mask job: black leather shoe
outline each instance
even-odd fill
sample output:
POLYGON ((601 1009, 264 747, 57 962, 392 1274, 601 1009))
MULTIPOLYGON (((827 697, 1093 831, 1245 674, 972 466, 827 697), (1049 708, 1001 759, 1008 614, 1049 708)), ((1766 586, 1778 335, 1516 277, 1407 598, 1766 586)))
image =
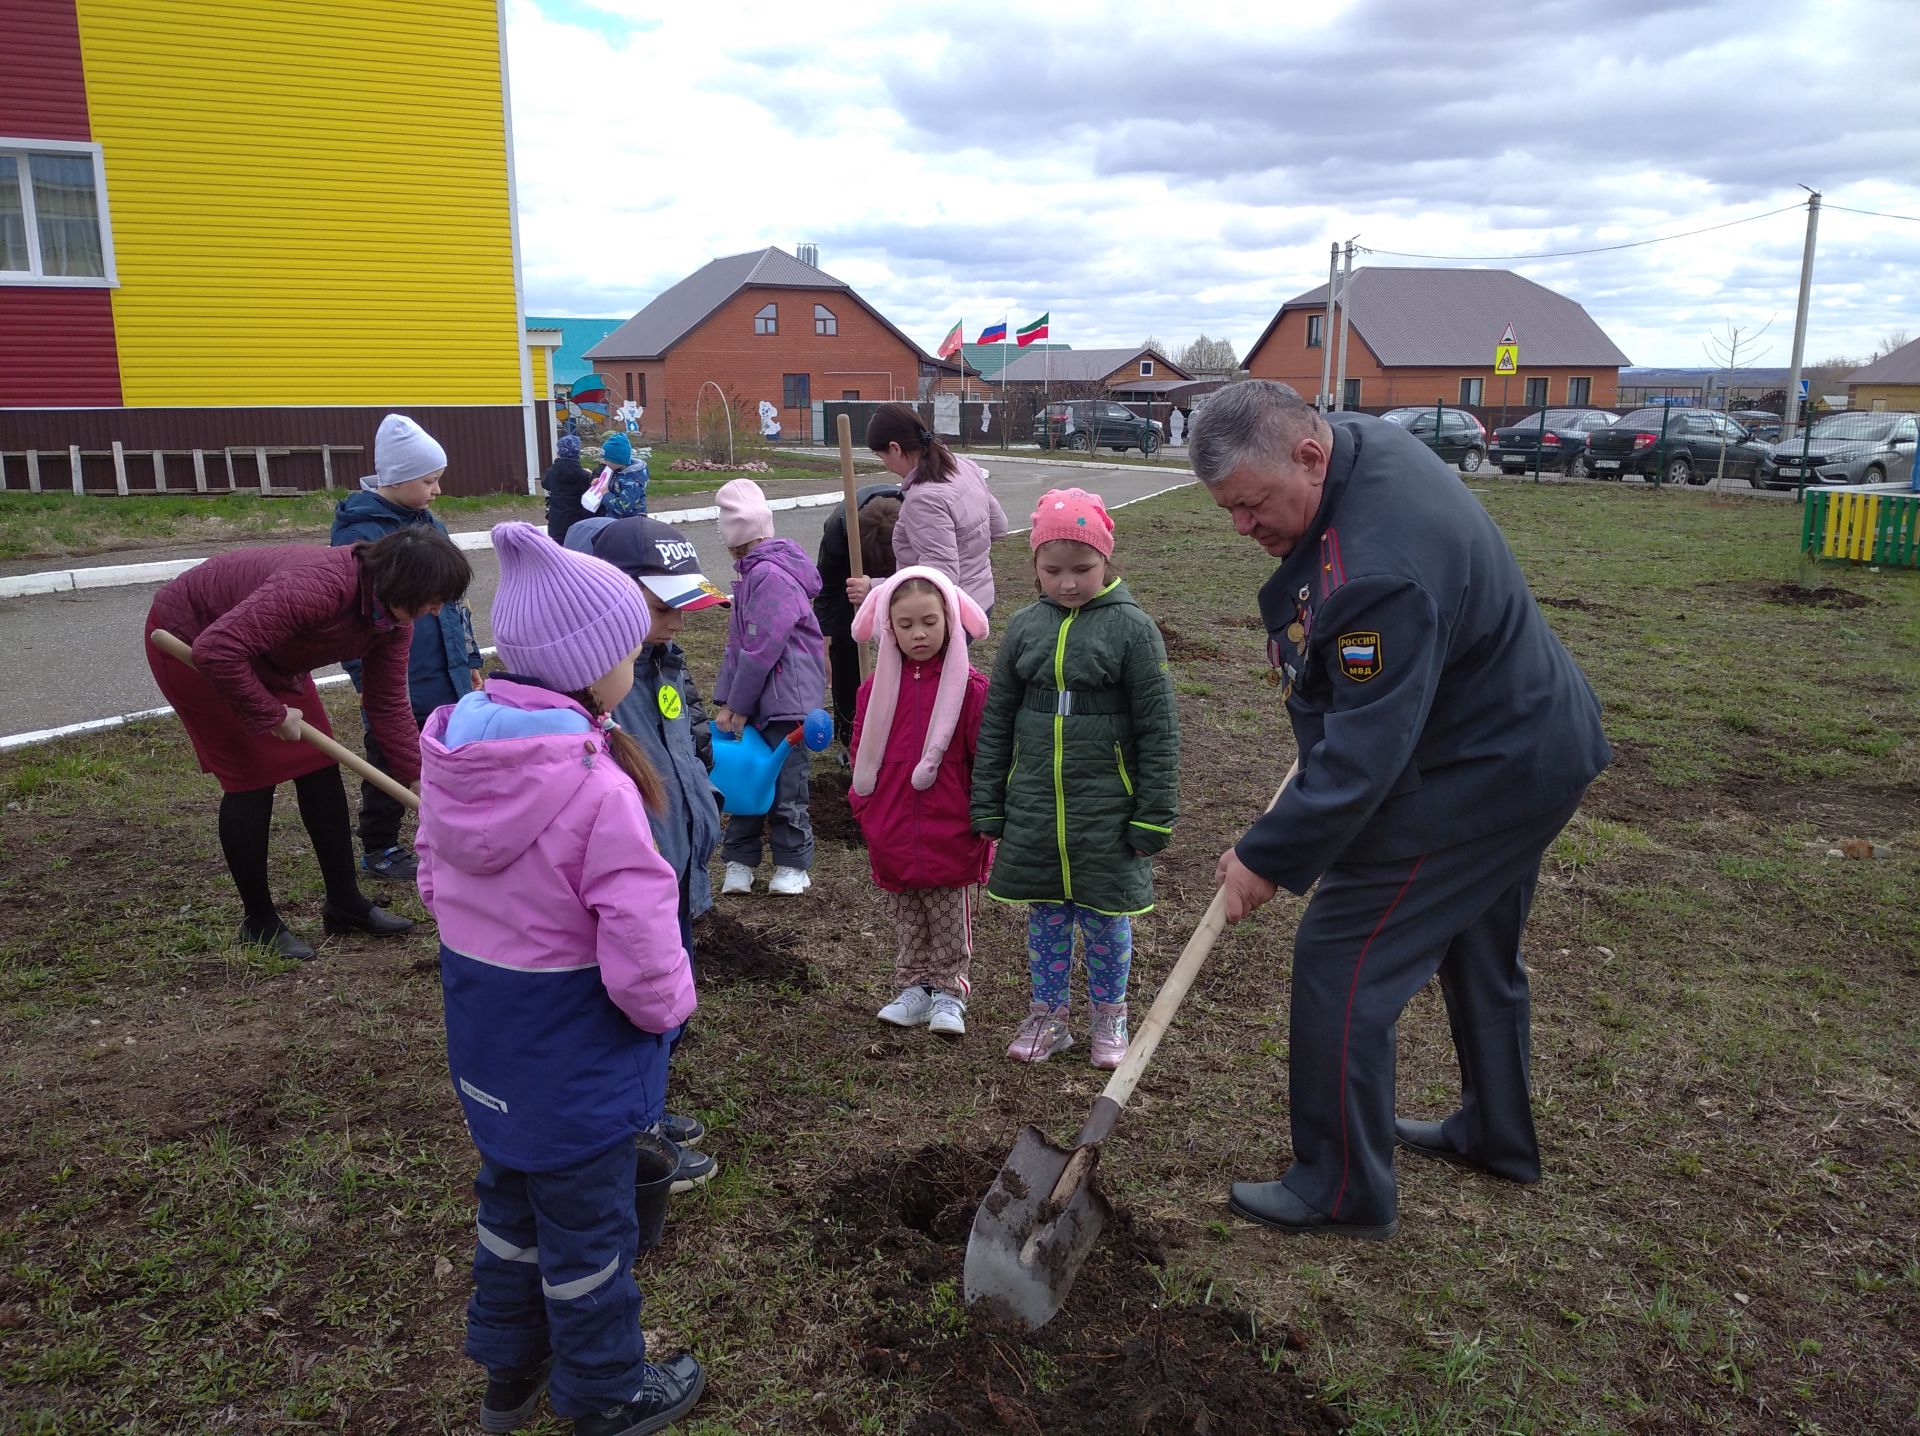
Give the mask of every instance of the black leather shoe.
POLYGON ((1535 1184, 1541 1179, 1537 1170, 1522 1174, 1492 1169, 1446 1144, 1443 1132, 1443 1123, 1395 1117, 1395 1138, 1397 1145, 1417 1154, 1480 1172, 1523 1185, 1535 1184))
POLYGON ((277 955, 290 960, 305 961, 311 960, 316 956, 315 949, 283 925, 273 932, 264 934, 256 934, 243 927, 239 936, 242 942, 266 947, 277 955))
POLYGON ((371 905, 365 916, 349 914, 327 903, 322 906, 322 918, 324 931, 331 936, 349 932, 359 932, 377 936, 398 936, 411 931, 415 924, 412 920, 397 916, 376 905, 371 905))
POLYGON ((1382 1225, 1340 1222, 1307 1204, 1280 1181, 1259 1183, 1233 1183, 1228 1206, 1238 1215, 1291 1235, 1326 1234, 1347 1236, 1373 1240, 1387 1240, 1397 1233, 1397 1218, 1382 1225))
POLYGON ((489 1433, 508 1433, 516 1430, 532 1417, 548 1385, 550 1370, 550 1360, 525 1369, 490 1371, 479 1419, 482 1430, 489 1433))
POLYGON ((663 1430, 690 1413, 704 1389, 704 1371, 692 1354, 683 1354, 662 1365, 648 1365, 639 1398, 590 1417, 575 1418, 574 1436, 643 1436, 663 1430))

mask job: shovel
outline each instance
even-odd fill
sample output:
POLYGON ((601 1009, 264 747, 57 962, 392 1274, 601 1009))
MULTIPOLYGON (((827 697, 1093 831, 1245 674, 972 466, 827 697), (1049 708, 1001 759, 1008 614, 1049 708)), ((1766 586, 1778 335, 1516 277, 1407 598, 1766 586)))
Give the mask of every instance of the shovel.
MULTIPOLYGON (((300 735, 301 739, 379 788, 410 810, 417 811, 421 800, 412 791, 327 735, 302 720, 300 735)), ((150 636, 156 648, 191 668, 195 667, 190 647, 167 630, 155 628, 150 636)))
MULTIPOLYGON (((1226 923, 1225 889, 1218 890, 1163 985, 1119 1068, 1114 1072, 1070 1148, 1056 1146, 1031 1124, 1022 1131, 974 1218, 964 1264, 965 1302, 1031 1330, 1044 1326, 1061 1308, 1083 1263, 1112 1211, 1092 1180, 1100 1149, 1226 923)), ((1275 804, 1299 770, 1296 760, 1274 795, 1275 804)))

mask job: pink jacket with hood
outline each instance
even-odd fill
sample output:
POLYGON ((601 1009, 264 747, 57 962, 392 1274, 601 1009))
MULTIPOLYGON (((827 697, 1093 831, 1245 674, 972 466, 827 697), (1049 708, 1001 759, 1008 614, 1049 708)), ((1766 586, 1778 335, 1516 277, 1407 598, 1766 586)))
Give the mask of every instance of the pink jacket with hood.
POLYGON ((898 567, 928 566, 948 575, 984 611, 992 609, 996 596, 991 563, 991 545, 1010 531, 1004 510, 987 485, 985 473, 969 459, 955 455, 957 471, 943 481, 927 481, 915 476, 904 481, 902 504, 893 534, 893 549, 898 567))

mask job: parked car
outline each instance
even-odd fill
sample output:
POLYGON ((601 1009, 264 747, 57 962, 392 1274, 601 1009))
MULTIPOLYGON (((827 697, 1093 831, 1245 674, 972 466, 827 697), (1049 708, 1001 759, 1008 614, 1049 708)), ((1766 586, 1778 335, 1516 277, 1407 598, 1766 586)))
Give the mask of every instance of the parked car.
POLYGON ((1549 409, 1545 411, 1545 428, 1542 432, 1540 411, 1493 431, 1490 455, 1504 472, 1518 472, 1532 465, 1536 450, 1540 450, 1542 469, 1553 468, 1579 479, 1588 473, 1586 459, 1589 434, 1612 424, 1618 416, 1613 412, 1595 409, 1549 409))
POLYGON ((1488 451, 1487 432, 1476 416, 1466 410, 1430 406, 1397 408, 1382 415, 1383 419, 1400 425, 1436 451, 1443 460, 1457 464, 1465 473, 1477 472, 1488 451))
POLYGON ((1780 439, 1783 426, 1782 416, 1771 411, 1761 410, 1730 411, 1729 416, 1748 430, 1754 438, 1765 443, 1773 443, 1780 439))
POLYGON ((1588 462, 1596 477, 1613 480, 1631 474, 1672 483, 1704 485, 1719 475, 1723 449, 1726 477, 1756 482, 1767 447, 1752 438, 1746 428, 1717 411, 1695 408, 1654 408, 1636 409, 1607 428, 1588 435, 1588 462))
POLYGON ((1846 412, 1817 418, 1807 433, 1770 446, 1760 468, 1760 483, 1769 488, 1794 488, 1804 483, 1849 484, 1911 483, 1920 428, 1913 414, 1886 412, 1846 412))
POLYGON ((1049 403, 1036 418, 1035 436, 1041 448, 1083 451, 1102 447, 1121 452, 1137 447, 1146 456, 1158 451, 1165 439, 1161 423, 1143 418, 1118 403, 1100 400, 1078 400, 1049 403))

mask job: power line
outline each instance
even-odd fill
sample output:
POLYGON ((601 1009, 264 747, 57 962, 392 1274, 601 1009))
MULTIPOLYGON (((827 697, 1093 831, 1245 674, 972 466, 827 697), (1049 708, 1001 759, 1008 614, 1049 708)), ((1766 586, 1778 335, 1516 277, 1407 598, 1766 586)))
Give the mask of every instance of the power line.
POLYGON ((1774 210, 1723 223, 1679 233, 1617 244, 1564 251, 1523 254, 1463 256, 1392 251, 1362 246, 1355 247, 1367 253, 1385 256, 1469 262, 1507 261, 1567 257, 1616 251, 1673 241, 1754 222, 1794 210, 1804 209, 1804 204, 1796 203, 1774 210))
POLYGON ((1823 208, 1829 210, 1839 210, 1850 213, 1910 222, 1920 222, 1920 216, 1897 214, 1852 208, 1830 203, 1824 203, 1823 208))

